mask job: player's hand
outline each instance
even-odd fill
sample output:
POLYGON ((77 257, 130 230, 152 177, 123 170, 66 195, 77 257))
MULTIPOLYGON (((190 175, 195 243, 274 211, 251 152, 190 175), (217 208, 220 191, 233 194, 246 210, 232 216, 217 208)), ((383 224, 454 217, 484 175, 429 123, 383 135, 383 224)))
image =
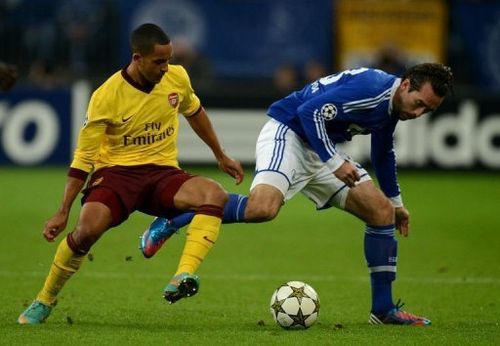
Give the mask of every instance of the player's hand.
POLYGON ((2 91, 6 91, 12 88, 16 82, 18 77, 18 74, 17 69, 15 66, 7 64, 0 62, 0 90, 2 91))
POLYGON ((403 207, 398 207, 400 208, 395 208, 395 212, 396 228, 399 232, 399 233, 405 237, 407 237, 409 233, 409 219, 410 215, 408 210, 407 209, 403 207))
POLYGON ((46 222, 43 231, 43 235, 48 242, 53 242, 55 239, 66 227, 68 219, 68 215, 64 213, 58 212, 51 218, 46 222))
POLYGON ((244 177, 244 171, 239 161, 237 161, 229 157, 224 155, 218 162, 219 168, 231 176, 236 179, 236 184, 238 185, 243 181, 244 177))
POLYGON ((348 161, 345 161, 333 174, 350 188, 355 187, 356 182, 360 180, 360 177, 357 169, 353 164, 348 161))

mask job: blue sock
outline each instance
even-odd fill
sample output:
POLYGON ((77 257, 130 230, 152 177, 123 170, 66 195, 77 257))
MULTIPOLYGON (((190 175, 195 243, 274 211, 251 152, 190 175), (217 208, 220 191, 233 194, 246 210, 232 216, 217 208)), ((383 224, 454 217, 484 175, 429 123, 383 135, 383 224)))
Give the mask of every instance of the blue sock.
MULTIPOLYGON (((224 208, 224 213, 222 223, 226 224, 233 223, 237 223, 244 222, 244 215, 246 206, 248 201, 248 197, 243 195, 236 194, 230 193, 228 201, 224 208)), ((194 212, 187 212, 170 219, 172 225, 179 229, 190 223, 193 218, 195 214, 194 212)))
POLYGON ((224 214, 223 218, 222 223, 226 224, 231 223, 240 223, 245 221, 244 218, 245 211, 248 200, 247 196, 236 194, 231 193, 227 202, 224 208, 224 214))
POLYGON ((395 234, 395 225, 375 226, 366 225, 364 243, 364 248, 365 256, 370 273, 371 280, 372 302, 372 312, 376 314, 382 314, 387 312, 394 307, 392 299, 392 281, 394 281, 396 276, 397 254, 397 241, 394 236, 395 234))

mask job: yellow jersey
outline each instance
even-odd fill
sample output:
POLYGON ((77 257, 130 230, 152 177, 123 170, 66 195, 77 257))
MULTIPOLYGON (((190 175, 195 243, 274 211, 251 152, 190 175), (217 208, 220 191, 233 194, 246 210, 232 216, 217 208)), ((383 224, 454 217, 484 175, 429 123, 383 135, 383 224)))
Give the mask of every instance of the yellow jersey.
POLYGON ((92 94, 89 104, 85 122, 80 132, 77 146, 70 168, 88 172, 105 167, 118 165, 127 166, 150 164, 178 167, 177 137, 179 126, 178 114, 182 113, 186 117, 196 114, 201 107, 200 100, 195 94, 186 71, 183 67, 176 65, 169 65, 169 69, 160 82, 148 88, 142 88, 135 83, 126 72, 126 68, 115 73, 92 94))

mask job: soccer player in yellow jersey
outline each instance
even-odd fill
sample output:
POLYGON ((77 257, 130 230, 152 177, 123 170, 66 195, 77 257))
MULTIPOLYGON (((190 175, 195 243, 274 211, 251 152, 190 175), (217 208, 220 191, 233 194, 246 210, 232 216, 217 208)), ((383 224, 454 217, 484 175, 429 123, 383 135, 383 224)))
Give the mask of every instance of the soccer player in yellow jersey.
POLYGON ((176 140, 179 126, 177 113, 182 113, 199 137, 211 148, 221 169, 236 179, 237 185, 241 182, 244 174, 240 163, 232 159, 225 154, 212 127, 211 122, 192 88, 186 71, 180 66, 168 65, 174 53, 169 37, 155 24, 143 24, 131 33, 132 60, 127 67, 113 75, 93 93, 71 165, 61 204, 55 215, 46 222, 43 234, 47 241, 53 242, 66 226, 72 203, 84 186, 88 174, 92 173, 89 182, 83 191, 82 206, 76 228, 60 242, 44 285, 34 301, 18 318, 19 324, 37 324, 46 320, 55 304, 57 296, 65 283, 79 268, 90 248, 107 230, 120 224, 135 210, 157 216, 170 217, 187 210, 194 210, 196 214, 188 230, 186 243, 176 273, 164 290, 164 298, 172 303, 182 298, 194 295, 198 289, 198 278, 194 273, 217 239, 224 207, 228 197, 226 191, 217 183, 207 178, 192 175, 180 169, 177 160, 176 140))

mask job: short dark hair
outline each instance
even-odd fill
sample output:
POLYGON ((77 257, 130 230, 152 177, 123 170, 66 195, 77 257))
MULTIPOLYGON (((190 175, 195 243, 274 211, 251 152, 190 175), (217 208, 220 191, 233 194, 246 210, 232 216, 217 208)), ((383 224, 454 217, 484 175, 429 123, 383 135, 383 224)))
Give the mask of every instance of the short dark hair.
POLYGON ((142 55, 148 55, 153 51, 156 44, 164 45, 170 43, 170 39, 168 35, 158 26, 154 24, 150 23, 146 23, 141 25, 134 30, 131 34, 130 41, 130 45, 133 53, 138 53, 142 55))
POLYGON ((410 87, 409 91, 416 90, 420 90, 420 89, 424 83, 429 81, 435 94, 441 97, 444 97, 453 90, 453 75, 450 67, 444 65, 439 63, 421 63, 423 64, 418 64, 406 70, 401 77, 403 79, 409 79, 410 83, 410 87))

